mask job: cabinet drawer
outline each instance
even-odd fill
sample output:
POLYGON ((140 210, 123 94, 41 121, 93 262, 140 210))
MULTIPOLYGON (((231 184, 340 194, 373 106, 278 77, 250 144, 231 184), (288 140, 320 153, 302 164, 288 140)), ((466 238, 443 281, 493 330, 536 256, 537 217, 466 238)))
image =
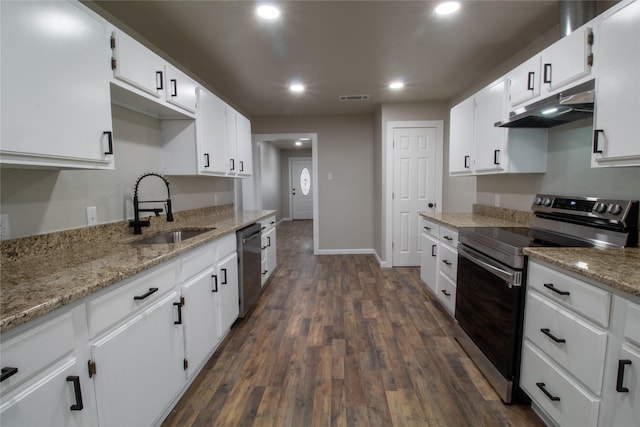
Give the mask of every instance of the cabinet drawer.
POLYGON ((439 268, 441 272, 444 272, 455 284, 457 277, 457 265, 458 261, 457 256, 457 251, 448 246, 441 243, 439 250, 439 268))
POLYGON ((440 226, 439 231, 439 235, 441 242, 445 243, 455 248, 457 247, 458 243, 458 232, 452 229, 446 227, 440 226))
POLYGON ((591 396, 569 377, 551 362, 529 342, 525 341, 523 348, 521 386, 534 401, 560 426, 570 426, 593 427, 597 426, 600 401, 591 396), (546 395, 543 390, 547 391, 551 396, 546 395), (552 400, 552 398, 559 398, 559 400, 552 400))
POLYGON ((94 300, 89 302, 87 308, 88 312, 89 330, 90 338, 95 337, 99 332, 121 320, 127 316, 155 301, 165 293, 174 288, 177 282, 176 262, 170 262, 151 271, 142 273, 134 278, 129 283, 94 300))
POLYGON ((183 282, 194 276, 207 268, 212 268, 215 260, 216 243, 214 242, 188 253, 182 259, 181 278, 181 282, 183 282))
POLYGON ((638 346, 640 346, 640 305, 635 304, 627 301, 627 308, 625 317, 624 336, 627 340, 634 342, 638 346))
POLYGON ((530 289, 534 289, 545 296, 567 307, 581 315, 605 327, 609 324, 611 297, 610 293, 574 278, 534 262, 529 262, 528 285, 530 289))
POLYGON ((24 333, 7 342, 2 342, 1 360, 3 372, 16 372, 0 383, 0 389, 3 393, 7 390, 21 383, 46 367, 70 353, 74 350, 75 332, 71 313, 67 313, 57 318, 24 333))
POLYGON ((528 291, 526 303, 525 337, 535 344, 555 362, 573 375, 597 395, 601 394, 602 383, 607 340, 607 333, 596 329, 572 314, 549 302, 545 298, 528 291))
POLYGON ((438 276, 436 294, 438 298, 451 313, 455 313, 456 289, 456 285, 451 279, 441 272, 440 272, 438 276))
POLYGON ((231 233, 215 241, 216 248, 215 251, 215 259, 216 261, 221 259, 233 252, 236 252, 237 248, 237 239, 235 233, 231 233))
POLYGON ((274 227, 276 223, 276 219, 275 215, 270 217, 260 220, 261 227, 263 231, 263 232, 269 228, 274 227))
POLYGON ((427 234, 437 238, 439 238, 439 234, 440 226, 437 224, 433 222, 427 220, 423 217, 421 217, 420 226, 420 231, 427 234))

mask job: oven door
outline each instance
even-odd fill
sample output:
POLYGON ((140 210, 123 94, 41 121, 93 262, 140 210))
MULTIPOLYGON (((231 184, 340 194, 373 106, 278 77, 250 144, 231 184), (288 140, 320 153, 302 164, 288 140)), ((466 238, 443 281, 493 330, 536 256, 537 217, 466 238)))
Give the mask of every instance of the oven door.
POLYGON ((523 271, 510 268, 460 243, 458 247, 458 264, 455 317, 459 325, 478 348, 507 381, 517 381, 522 335, 523 304, 524 290, 522 284, 523 271))

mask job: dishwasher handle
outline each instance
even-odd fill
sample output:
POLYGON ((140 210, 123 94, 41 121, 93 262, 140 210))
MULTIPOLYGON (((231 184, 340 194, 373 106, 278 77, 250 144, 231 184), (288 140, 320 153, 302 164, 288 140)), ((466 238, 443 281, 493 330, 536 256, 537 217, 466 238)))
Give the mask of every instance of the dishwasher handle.
POLYGON ((245 244, 246 242, 255 238, 261 234, 261 230, 259 230, 247 236, 242 239, 242 243, 245 244))
POLYGON ((473 250, 462 245, 458 245, 458 255, 469 260, 470 261, 483 268, 494 275, 502 279, 508 283, 509 287, 514 286, 521 286, 522 282, 522 273, 519 271, 512 270, 500 265, 494 261, 473 250))

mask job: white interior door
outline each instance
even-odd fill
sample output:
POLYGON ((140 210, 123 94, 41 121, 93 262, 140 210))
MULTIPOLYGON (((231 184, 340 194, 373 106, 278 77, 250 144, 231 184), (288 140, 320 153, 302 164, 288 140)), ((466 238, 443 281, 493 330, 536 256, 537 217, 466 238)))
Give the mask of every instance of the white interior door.
POLYGON ((290 169, 291 173, 290 180, 291 208, 291 217, 293 220, 302 219, 313 219, 313 198, 311 181, 312 173, 312 162, 311 158, 292 158, 290 161, 290 169))
POLYGON ((422 211, 435 212, 436 206, 436 147, 437 127, 425 127, 423 128, 396 128, 393 135, 394 145, 393 202, 393 266, 420 266, 421 245, 418 229, 418 213, 422 211))

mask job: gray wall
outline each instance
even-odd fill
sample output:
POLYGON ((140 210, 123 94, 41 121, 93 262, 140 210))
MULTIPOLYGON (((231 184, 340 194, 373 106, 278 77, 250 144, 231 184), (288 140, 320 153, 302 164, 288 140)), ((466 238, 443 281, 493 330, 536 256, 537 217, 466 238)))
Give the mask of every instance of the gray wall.
POLYGON ((282 167, 281 150, 274 146, 268 142, 263 141, 259 143, 260 149, 260 167, 261 175, 260 180, 261 190, 262 208, 266 210, 274 210, 279 211, 275 214, 278 221, 283 217, 282 206, 282 176, 281 171, 282 167))
POLYGON ((318 246, 320 250, 369 250, 373 248, 373 176, 373 115, 350 115, 348 116, 324 116, 260 117, 252 119, 252 132, 256 134, 265 133, 317 133, 318 139, 316 156, 318 165, 318 186, 319 216, 313 220, 318 221, 319 235, 318 246), (333 180, 328 181, 328 173, 333 173, 333 180))
MULTIPOLYGON (((134 182, 143 173, 153 171, 162 173, 165 164, 159 121, 132 111, 114 105, 112 109, 115 150, 115 170, 109 171, 81 170, 54 170, 0 169, 1 188, 0 199, 1 212, 8 214, 12 238, 86 226, 86 206, 97 206, 98 224, 125 220, 133 217, 132 199, 134 182)), ((232 178, 188 177, 168 177, 170 185, 174 210, 179 211, 233 202, 234 183, 232 178)), ((144 197, 166 198, 164 187, 159 180, 150 179, 143 182, 144 197)))

